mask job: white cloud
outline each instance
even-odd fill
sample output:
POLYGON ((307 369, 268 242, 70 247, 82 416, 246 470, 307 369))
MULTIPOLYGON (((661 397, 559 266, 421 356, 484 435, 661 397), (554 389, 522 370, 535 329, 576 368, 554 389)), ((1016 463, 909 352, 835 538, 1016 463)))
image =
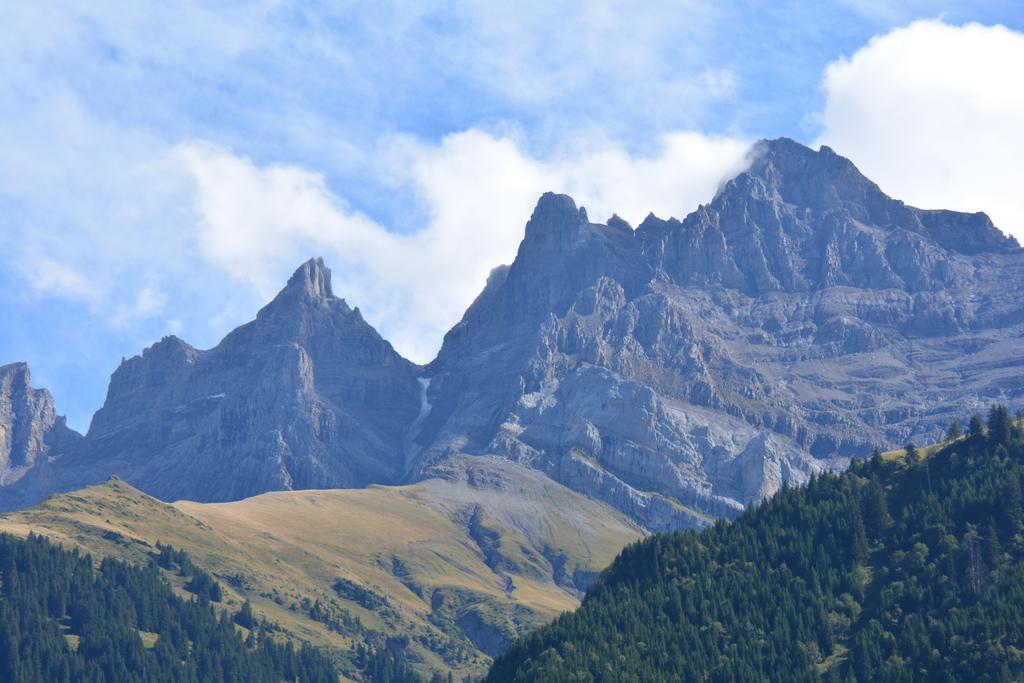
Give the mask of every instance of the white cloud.
POLYGON ((90 302, 95 300, 99 294, 99 290, 93 282, 69 265, 46 258, 40 258, 33 261, 32 266, 26 273, 26 279, 37 292, 64 297, 74 300, 90 302))
POLYGON ((819 141, 850 157, 867 176, 878 182, 887 193, 923 208, 945 208, 966 211, 986 211, 998 227, 1024 240, 1024 194, 1021 190, 1020 165, 1024 152, 1024 87, 1021 80, 1024 63, 1024 34, 1000 26, 948 25, 939 20, 919 21, 874 39, 848 59, 837 60, 826 69, 823 86, 828 100, 819 118, 823 128, 819 141))
POLYGON ((698 80, 701 86, 701 90, 707 93, 715 99, 734 100, 740 83, 740 77, 733 69, 725 69, 707 69, 698 76, 698 80))
MULTIPOLYGON (((136 294, 134 300, 131 304, 117 304, 110 320, 111 324, 117 329, 125 329, 137 324, 141 320, 157 316, 164 311, 168 298, 165 292, 150 286, 143 286, 136 294)), ((168 328, 172 324, 168 322, 168 328)))
POLYGON ((414 233, 398 234, 351 209, 345 201, 329 190, 322 176, 296 166, 259 166, 224 149, 196 141, 179 147, 179 155, 196 181, 197 237, 207 258, 237 278, 255 285, 267 296, 282 282, 285 273, 311 254, 323 254, 334 268, 336 292, 367 311, 368 317, 402 352, 421 362, 432 358, 444 334, 479 292, 490 268, 512 260, 535 201, 546 190, 566 192, 587 208, 592 220, 605 220, 614 212, 636 224, 651 210, 661 215, 683 215, 712 197, 719 182, 742 169, 749 142, 680 131, 663 137, 656 155, 636 158, 619 145, 606 141, 580 141, 575 151, 551 161, 529 156, 515 140, 474 129, 448 136, 435 146, 406 137, 390 141, 396 185, 409 184, 426 206, 427 224, 414 233))

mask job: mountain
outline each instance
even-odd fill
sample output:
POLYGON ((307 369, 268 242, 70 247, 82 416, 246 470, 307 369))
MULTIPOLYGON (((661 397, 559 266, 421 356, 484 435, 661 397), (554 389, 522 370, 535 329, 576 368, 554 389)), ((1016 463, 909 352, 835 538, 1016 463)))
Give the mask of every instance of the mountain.
POLYGON ((848 161, 825 146, 816 152, 784 138, 757 145, 749 169, 724 185, 713 200, 681 221, 649 217, 635 230, 618 218, 596 225, 569 197, 546 194, 536 207, 513 265, 494 270, 482 294, 445 338, 440 354, 425 370, 431 411, 414 437, 420 453, 410 469, 425 472, 453 452, 492 453, 534 466, 573 489, 606 500, 655 531, 702 524, 712 517, 735 516, 749 503, 773 494, 783 482, 805 482, 814 472, 838 468, 874 447, 938 439, 949 419, 994 399, 1019 402, 1024 394, 1024 300, 1024 252, 981 214, 918 210, 886 196, 848 161))
POLYGON ((153 563, 145 569, 106 559, 95 569, 91 558, 56 546, 38 537, 22 540, 0 535, 0 680, 23 683, 51 683, 57 681, 115 681, 129 683, 206 681, 212 683, 246 680, 255 683, 305 682, 338 683, 333 663, 313 648, 281 645, 270 637, 243 636, 229 618, 221 618, 209 602, 182 599, 153 563))
POLYGON ((101 481, 114 473, 162 500, 235 500, 271 490, 354 487, 397 482, 403 474, 396 456, 403 447, 404 431, 420 411, 420 386, 416 380, 418 367, 401 357, 347 302, 333 295, 330 272, 319 258, 301 265, 281 292, 258 313, 255 320, 234 330, 211 350, 197 350, 175 336, 166 337, 137 356, 123 361, 111 378, 106 400, 94 417, 85 439, 51 467, 26 480, 17 505, 34 502, 53 490, 69 490, 101 481))
POLYGON ((532 469, 494 458, 457 458, 449 461, 443 476, 406 486, 340 490, 271 492, 236 502, 215 504, 187 502, 165 504, 118 479, 51 498, 30 509, 0 516, 0 531, 24 537, 32 532, 93 555, 144 565, 160 558, 162 545, 182 551, 224 587, 220 608, 236 613, 248 599, 256 618, 275 625, 270 631, 324 648, 340 658, 347 677, 362 680, 357 649, 388 650, 421 672, 441 671, 480 676, 491 659, 514 639, 578 605, 578 598, 621 549, 641 536, 641 530, 627 518, 603 504, 574 493, 532 469))
POLYGON ((30 371, 26 363, 14 363, 0 366, 0 485, 8 485, 20 478, 38 462, 45 459, 51 451, 58 451, 72 447, 80 440, 81 436, 66 426, 65 418, 56 414, 53 398, 47 389, 32 389, 30 371))
POLYGON ((858 462, 846 473, 817 475, 805 488, 789 488, 730 523, 720 523, 704 530, 655 535, 626 549, 588 593, 580 609, 520 640, 496 661, 485 681, 501 682, 592 681, 1010 681, 1024 678, 1024 510, 1021 491, 1024 480, 1024 424, 1012 424, 1004 407, 991 411, 988 436, 978 432, 921 459, 920 454, 858 462))
POLYGON ((606 501, 651 531, 701 526, 773 494, 784 482, 805 483, 816 472, 838 469, 874 448, 938 440, 950 418, 996 401, 1024 401, 1024 251, 982 214, 919 210, 887 196, 849 161, 824 146, 817 152, 785 138, 756 144, 747 170, 723 185, 711 202, 681 220, 649 217, 635 229, 617 217, 598 225, 569 197, 547 193, 538 201, 513 264, 495 268, 480 295, 446 336, 438 356, 425 367, 407 362, 331 289, 330 272, 319 259, 305 263, 272 302, 213 349, 201 351, 172 336, 121 364, 84 440, 55 450, 16 483, 0 488, 0 509, 24 508, 51 493, 97 483, 114 473, 162 500, 226 501, 269 491, 408 483, 431 477, 453 457, 494 455, 538 470, 576 492, 606 501))

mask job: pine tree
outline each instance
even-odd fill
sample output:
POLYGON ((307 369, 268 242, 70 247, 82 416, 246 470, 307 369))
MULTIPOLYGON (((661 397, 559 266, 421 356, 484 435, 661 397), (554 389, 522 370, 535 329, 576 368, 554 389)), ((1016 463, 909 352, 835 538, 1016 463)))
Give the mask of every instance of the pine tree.
POLYGON ((984 436, 984 425, 980 415, 974 414, 970 419, 968 429, 968 433, 970 437, 980 437, 984 436))
POLYGON ((864 488, 863 499, 864 507, 863 514, 864 526, 871 536, 877 538, 881 536, 891 523, 892 519, 889 515, 886 494, 876 476, 872 478, 864 488))
POLYGON ((989 567, 994 568, 998 567, 1001 562, 1002 555, 1002 551, 995 525, 994 520, 990 520, 989 524, 986 531, 983 548, 983 559, 989 567))
POLYGON ((235 622, 239 625, 247 629, 252 630, 254 627, 254 616, 252 610, 251 602, 247 599, 243 604, 239 611, 235 616, 235 622))
POLYGON ((962 430, 960 424, 958 420, 954 418, 950 424, 947 433, 947 441, 954 441, 958 439, 962 436, 962 430))
POLYGON ((1009 476, 1003 485, 1000 496, 1001 520, 1011 537, 1021 532, 1024 527, 1024 499, 1022 495, 1021 481, 1019 477, 1009 476))
POLYGON ((990 407, 988 419, 988 438, 998 445, 1006 442, 1010 439, 1012 427, 1012 423, 1008 409, 1005 405, 997 404, 990 407))

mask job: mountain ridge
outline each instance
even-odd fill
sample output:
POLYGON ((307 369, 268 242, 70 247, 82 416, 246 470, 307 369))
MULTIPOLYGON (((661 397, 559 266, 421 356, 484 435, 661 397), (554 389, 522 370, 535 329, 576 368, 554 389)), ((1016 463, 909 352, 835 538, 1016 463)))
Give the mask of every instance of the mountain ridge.
POLYGON ((164 499, 230 500, 264 490, 415 482, 458 454, 497 455, 540 470, 569 488, 605 500, 652 530, 702 525, 715 516, 732 516, 788 481, 799 483, 820 470, 837 468, 876 445, 895 446, 910 438, 934 441, 950 416, 994 399, 1022 399, 1024 309, 1012 294, 1024 285, 1024 251, 982 214, 919 210, 889 197, 827 146, 816 152, 786 138, 756 144, 749 168, 721 186, 713 199, 681 220, 649 216, 634 230, 617 216, 599 225, 568 196, 545 192, 532 213, 514 262, 494 269, 481 293, 451 330, 434 360, 422 367, 403 359, 346 301, 335 296, 322 258, 303 263, 275 298, 213 349, 201 351, 168 337, 120 366, 83 444, 67 451, 16 486, 0 488, 0 507, 24 506, 49 491, 90 483, 114 470, 164 499))

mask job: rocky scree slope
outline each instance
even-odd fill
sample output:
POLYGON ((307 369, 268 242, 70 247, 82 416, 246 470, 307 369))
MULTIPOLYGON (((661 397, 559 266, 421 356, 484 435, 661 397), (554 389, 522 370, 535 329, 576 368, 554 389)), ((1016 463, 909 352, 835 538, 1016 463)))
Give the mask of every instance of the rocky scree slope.
POLYGON ((711 202, 680 221, 649 216, 636 230, 617 217, 597 225, 567 196, 547 194, 538 201, 513 264, 494 269, 482 293, 447 336, 438 357, 424 368, 405 361, 352 309, 330 292, 329 272, 319 260, 306 263, 273 302, 214 349, 200 352, 171 337, 122 364, 84 442, 0 492, 0 506, 23 506, 54 490, 94 483, 114 473, 162 499, 229 500, 271 489, 350 486, 422 480, 455 455, 497 455, 538 469, 569 488, 604 500, 653 531, 703 524, 715 516, 735 516, 748 502, 770 495, 786 481, 803 482, 815 471, 837 468, 874 447, 936 440, 952 416, 967 414, 996 401, 1019 405, 1023 392, 1024 252, 982 214, 919 210, 889 197, 827 146, 816 151, 782 138, 757 144, 748 169, 724 185, 711 202))

